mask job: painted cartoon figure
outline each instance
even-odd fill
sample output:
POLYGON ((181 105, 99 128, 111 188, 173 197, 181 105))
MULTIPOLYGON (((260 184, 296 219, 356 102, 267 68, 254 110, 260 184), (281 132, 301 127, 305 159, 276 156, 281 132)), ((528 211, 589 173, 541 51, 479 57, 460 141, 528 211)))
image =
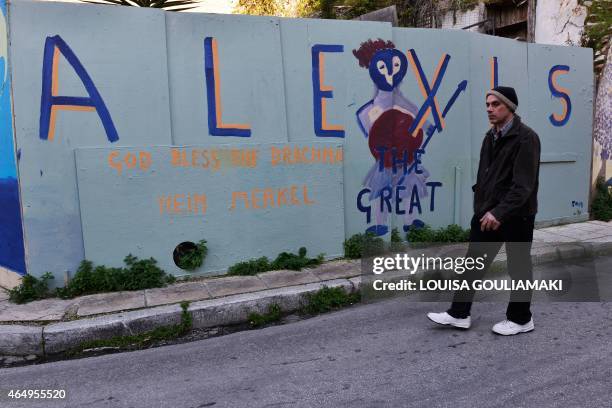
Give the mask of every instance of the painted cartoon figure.
MULTIPOLYGON (((426 121, 423 127, 411 135, 409 131, 420 109, 403 95, 399 87, 407 71, 408 63, 406 55, 396 49, 392 42, 380 39, 363 42, 358 50, 353 50, 353 54, 359 61, 360 66, 369 70, 369 74, 375 86, 374 98, 362 106, 356 113, 358 122, 366 138, 375 162, 363 181, 363 185, 370 190, 370 201, 380 200, 384 189, 395 192, 397 186, 402 186, 397 195, 409 202, 415 189, 420 197, 427 197, 426 181, 430 174, 422 165, 414 166, 415 154, 423 142, 423 128, 427 129, 428 136, 434 132, 435 128, 430 122, 426 121)), ((389 230, 388 223, 389 209, 381 203, 374 202, 374 225, 369 226, 366 230, 380 236, 386 234, 389 230)), ((403 228, 406 232, 411 225, 420 226, 424 224, 406 209, 403 228)))

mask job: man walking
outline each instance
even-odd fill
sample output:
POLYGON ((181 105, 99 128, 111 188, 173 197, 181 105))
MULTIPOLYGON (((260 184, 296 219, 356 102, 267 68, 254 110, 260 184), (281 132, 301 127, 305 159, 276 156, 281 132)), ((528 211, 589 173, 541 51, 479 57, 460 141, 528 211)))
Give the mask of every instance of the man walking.
MULTIPOLYGON (((482 144, 476 184, 471 188, 474 192, 474 215, 472 219, 467 257, 485 257, 485 267, 481 270, 471 270, 464 273, 465 279, 471 281, 482 278, 505 241, 506 246, 508 271, 512 279, 532 280, 531 248, 535 217, 537 210, 537 201, 540 155, 540 141, 538 135, 521 121, 520 116, 514 112, 519 104, 515 90, 511 87, 497 86, 486 93, 487 114, 492 127, 486 134, 482 144)), ((507 319, 494 325, 492 331, 502 335, 511 335, 534 330, 534 325, 530 309, 531 291, 512 291, 506 314, 507 319)), ((426 314, 428 318, 436 323, 466 329, 471 325, 470 311, 475 290, 455 291, 452 305, 447 312, 426 314)))

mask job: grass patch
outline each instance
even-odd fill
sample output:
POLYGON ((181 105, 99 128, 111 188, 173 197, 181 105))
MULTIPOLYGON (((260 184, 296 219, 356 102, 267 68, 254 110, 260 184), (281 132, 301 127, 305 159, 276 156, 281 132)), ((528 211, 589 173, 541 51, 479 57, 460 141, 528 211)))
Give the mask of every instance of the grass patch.
POLYGON ((262 314, 255 312, 249 314, 248 317, 249 322, 252 328, 256 328, 271 323, 275 322, 280 320, 281 316, 281 309, 278 304, 274 303, 274 304, 269 305, 268 309, 266 313, 262 314))
POLYGON ((181 318, 181 323, 177 325, 159 327, 150 331, 136 335, 126 336, 118 336, 108 339, 87 341, 82 343, 71 352, 78 353, 88 349, 100 348, 104 347, 121 348, 134 347, 138 348, 150 345, 155 342, 171 340, 187 334, 192 328, 192 318, 190 313, 188 312, 189 302, 182 302, 180 305, 182 309, 181 318))
POLYGON ((302 268, 320 265, 324 260, 324 254, 320 254, 315 258, 307 258, 307 249, 304 247, 300 247, 297 255, 292 253, 284 252, 281 253, 271 262, 266 256, 241 262, 231 266, 228 270, 227 275, 235 275, 246 276, 268 271, 285 269, 294 270, 301 270, 302 268))
POLYGON ((336 287, 332 288, 325 286, 317 292, 306 295, 307 304, 302 307, 302 312, 311 315, 329 312, 330 311, 356 303, 360 302, 361 297, 359 292, 347 293, 343 287, 336 287))
POLYGON ((606 185, 603 177, 598 177, 596 184, 596 193, 591 205, 591 211, 594 219, 604 221, 608 221, 612 220, 612 192, 608 186, 606 185))

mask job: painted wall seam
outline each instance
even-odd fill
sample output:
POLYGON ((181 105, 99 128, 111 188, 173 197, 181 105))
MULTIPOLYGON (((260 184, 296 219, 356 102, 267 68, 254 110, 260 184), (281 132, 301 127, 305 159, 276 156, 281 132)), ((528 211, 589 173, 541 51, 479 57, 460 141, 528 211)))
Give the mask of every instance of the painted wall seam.
MULTIPOLYGON (((172 107, 173 105, 172 101, 173 95, 170 88, 171 75, 170 72, 170 66, 168 52, 166 51, 165 55, 166 63, 166 72, 168 91, 168 115, 169 119, 170 141, 172 145, 176 144, 174 132, 172 107)), ((167 21, 168 12, 164 10, 164 48, 167 50, 168 38, 168 19, 167 21)))

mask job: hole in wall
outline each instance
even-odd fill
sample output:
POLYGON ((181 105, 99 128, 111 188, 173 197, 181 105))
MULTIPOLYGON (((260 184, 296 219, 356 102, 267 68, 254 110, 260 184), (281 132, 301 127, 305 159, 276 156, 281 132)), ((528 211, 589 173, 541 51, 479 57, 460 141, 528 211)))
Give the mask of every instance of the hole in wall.
POLYGON ((189 241, 185 241, 177 245, 173 252, 173 260, 176 266, 182 269, 186 269, 181 266, 181 259, 186 255, 194 251, 198 248, 195 243, 189 241))

